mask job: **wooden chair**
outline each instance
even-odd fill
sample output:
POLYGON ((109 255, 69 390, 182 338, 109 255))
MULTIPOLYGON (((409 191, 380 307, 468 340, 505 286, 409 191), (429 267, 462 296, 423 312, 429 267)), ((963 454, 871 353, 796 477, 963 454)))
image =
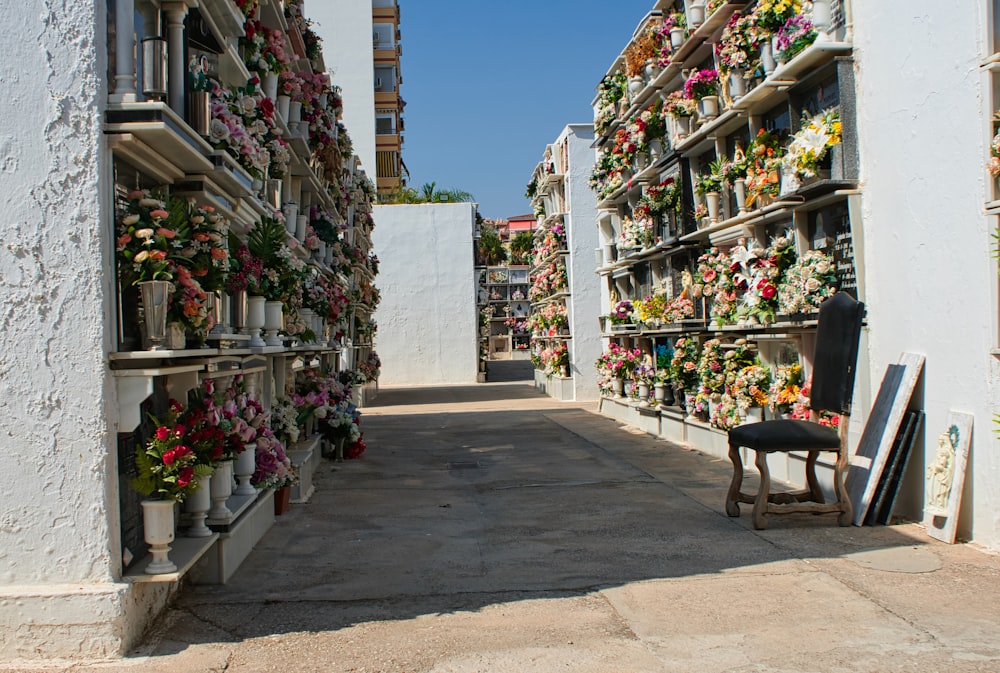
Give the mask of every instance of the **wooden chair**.
POLYGON ((810 398, 811 420, 771 420, 737 426, 729 431, 729 457, 733 464, 733 477, 726 499, 726 513, 734 518, 740 514, 739 503, 753 503, 752 522, 755 529, 767 528, 766 515, 796 512, 839 512, 838 523, 842 526, 851 525, 853 510, 844 481, 848 465, 847 434, 864 305, 843 293, 837 293, 821 304, 817 329, 810 398), (807 451, 806 469, 807 489, 770 494, 770 476, 767 461, 769 453, 807 451), (834 476, 835 503, 826 503, 815 473, 815 465, 821 451, 837 452, 834 476), (740 447, 755 450, 755 464, 760 474, 760 486, 755 496, 741 491, 743 470, 740 447), (823 426, 817 422, 819 410, 839 414, 838 427, 823 426))

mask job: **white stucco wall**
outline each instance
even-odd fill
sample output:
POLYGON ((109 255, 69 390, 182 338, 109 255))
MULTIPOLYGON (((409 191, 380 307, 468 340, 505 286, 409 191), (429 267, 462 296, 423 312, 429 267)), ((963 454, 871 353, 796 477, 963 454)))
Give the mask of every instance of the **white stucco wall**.
POLYGON ((7 52, 0 66, 4 94, 0 99, 0 187, 4 244, 0 250, 0 302, 4 340, 0 362, 0 452, 5 457, 0 483, 0 659, 60 656, 107 656, 119 652, 135 626, 141 628, 146 621, 127 622, 125 612, 143 602, 124 584, 116 583, 120 570, 113 392, 105 360, 112 339, 111 300, 113 294, 111 176, 101 130, 101 116, 107 95, 106 2, 71 0, 59 4, 30 0, 8 7, 0 27, 0 40, 7 52))
POLYGON ((355 153, 359 156, 367 173, 374 178, 376 171, 375 111, 372 8, 370 1, 346 0, 307 0, 304 9, 305 16, 314 22, 314 29, 321 38, 325 65, 333 83, 342 87, 344 107, 343 120, 353 143, 355 153))
POLYGON ((598 317, 601 313, 600 277, 595 273, 595 250, 599 245, 598 229, 593 225, 596 220, 596 196, 588 183, 594 162, 594 150, 590 147, 594 140, 593 124, 573 124, 566 127, 555 144, 561 143, 563 136, 568 139, 569 162, 566 177, 566 196, 568 211, 566 219, 568 248, 570 252, 568 273, 570 282, 571 296, 569 303, 573 384, 576 401, 596 400, 598 396, 597 373, 594 365, 603 350, 598 317))
POLYGON ((853 2, 863 201, 863 218, 872 392, 873 397, 886 367, 905 350, 927 355, 921 403, 926 411, 925 444, 913 457, 906 504, 912 517, 920 517, 922 468, 932 461, 938 434, 945 430, 949 409, 975 414, 973 441, 960 535, 967 534, 986 546, 1000 549, 1000 452, 991 430, 991 414, 999 408, 996 359, 989 352, 996 344, 996 263, 990 259, 990 231, 998 223, 984 214, 986 192, 984 163, 988 154, 990 100, 982 85, 988 75, 979 72, 985 28, 984 2, 942 3, 932 0, 896 0, 889 2, 853 2))
POLYGON ((475 383, 478 364, 476 293, 473 259, 474 203, 378 206, 374 208, 375 227, 372 236, 374 249, 380 260, 378 282, 382 298, 375 315, 378 326, 375 347, 382 361, 380 385, 458 384, 475 383))

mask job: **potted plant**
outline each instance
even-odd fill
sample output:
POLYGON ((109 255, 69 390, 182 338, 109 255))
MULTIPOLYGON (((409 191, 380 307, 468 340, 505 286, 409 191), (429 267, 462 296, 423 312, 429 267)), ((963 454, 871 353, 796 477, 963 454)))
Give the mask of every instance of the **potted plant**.
POLYGON ((668 33, 671 47, 675 50, 679 49, 684 43, 686 36, 687 21, 686 16, 683 12, 672 12, 663 21, 663 30, 668 33))
POLYGON ((676 388, 675 397, 681 409, 686 409, 688 400, 693 394, 697 387, 699 379, 698 368, 699 355, 700 351, 697 340, 689 337, 681 337, 674 342, 674 349, 669 368, 670 376, 676 388))
POLYGON ((174 510, 176 503, 181 502, 198 487, 200 478, 210 475, 212 470, 211 466, 200 462, 196 453, 187 443, 186 426, 175 423, 182 406, 177 401, 171 400, 167 422, 162 424, 157 419, 150 417, 157 426, 153 435, 144 446, 137 447, 135 456, 137 475, 131 482, 133 488, 147 498, 142 501, 144 535, 153 557, 144 572, 148 574, 161 574, 175 572, 176 566, 169 558, 170 544, 174 539, 174 510))
POLYGON ((718 96, 719 72, 714 69, 703 69, 694 71, 688 76, 684 86, 684 93, 686 97, 696 102, 698 106, 699 117, 706 121, 712 120, 719 115, 718 96))
POLYGON ((721 165, 718 160, 710 165, 708 172, 699 174, 695 182, 695 189, 697 194, 704 197, 708 211, 708 215, 712 224, 718 223, 719 219, 721 200, 721 194, 723 179, 721 172, 721 165))
POLYGON ((696 102, 686 96, 680 91, 673 91, 664 98, 663 113, 673 121, 673 130, 671 134, 671 139, 675 144, 687 137, 691 130, 690 121, 696 110, 696 102))

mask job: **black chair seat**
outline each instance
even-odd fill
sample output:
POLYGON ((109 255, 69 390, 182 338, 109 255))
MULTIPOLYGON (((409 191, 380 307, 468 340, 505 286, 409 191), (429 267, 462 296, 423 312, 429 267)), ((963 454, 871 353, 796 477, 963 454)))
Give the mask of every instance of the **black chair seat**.
POLYGON ((837 429, 802 420, 772 420, 740 425, 730 430, 728 434, 730 444, 764 452, 803 450, 837 450, 840 446, 840 439, 837 429))

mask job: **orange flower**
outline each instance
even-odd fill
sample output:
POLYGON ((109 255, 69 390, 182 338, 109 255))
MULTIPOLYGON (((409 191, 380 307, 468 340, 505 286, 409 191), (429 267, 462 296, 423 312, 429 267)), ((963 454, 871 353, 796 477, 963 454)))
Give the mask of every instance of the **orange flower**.
POLYGON ((211 255, 213 259, 218 260, 225 260, 227 257, 227 251, 221 248, 213 247, 211 250, 211 255))
POLYGON ((162 227, 161 227, 156 230, 157 235, 163 236, 163 237, 168 239, 172 239, 176 236, 176 232, 172 230, 162 227))

